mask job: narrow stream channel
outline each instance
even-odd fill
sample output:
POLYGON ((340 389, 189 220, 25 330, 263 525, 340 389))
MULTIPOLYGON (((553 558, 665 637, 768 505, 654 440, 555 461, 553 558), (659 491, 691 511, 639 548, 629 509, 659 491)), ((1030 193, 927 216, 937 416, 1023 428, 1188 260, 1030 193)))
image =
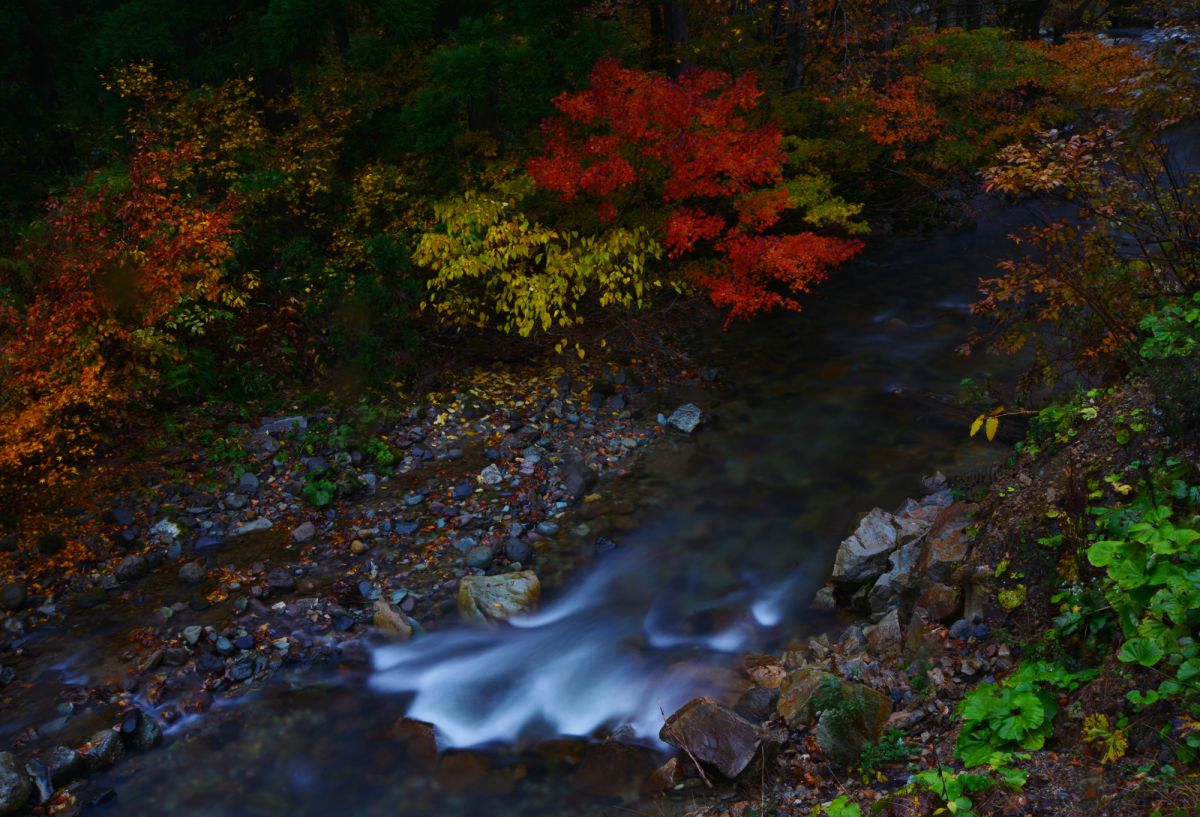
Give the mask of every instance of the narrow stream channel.
POLYGON ((445 629, 415 643, 376 652, 376 671, 366 683, 331 678, 260 694, 247 704, 219 708, 171 736, 163 748, 122 762, 101 781, 119 793, 103 810, 120 814, 241 815, 546 815, 608 813, 604 802, 558 773, 550 739, 619 730, 627 739, 653 747, 663 716, 695 694, 720 694, 738 657, 832 622, 816 620, 805 609, 855 516, 876 505, 891 508, 920 491, 919 477, 938 469, 961 473, 987 467, 1000 450, 967 438, 967 415, 946 403, 964 376, 1004 363, 955 354, 965 338, 978 279, 1012 248, 1006 237, 1025 217, 1015 209, 982 212, 977 230, 890 240, 817 291, 802 315, 779 315, 706 340, 697 357, 719 368, 729 393, 697 392, 710 420, 694 437, 673 437, 614 489, 650 499, 636 529, 533 616, 504 629, 445 629), (436 724, 442 747, 486 747, 488 754, 462 753, 436 772, 408 759, 387 730, 405 714, 436 724))

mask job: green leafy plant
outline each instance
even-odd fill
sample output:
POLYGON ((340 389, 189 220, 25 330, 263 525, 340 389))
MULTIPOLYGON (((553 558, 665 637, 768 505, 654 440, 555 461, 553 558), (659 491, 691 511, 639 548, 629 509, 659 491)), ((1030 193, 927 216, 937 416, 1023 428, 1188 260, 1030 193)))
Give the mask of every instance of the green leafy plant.
POLYGON ((860 806, 852 801, 845 795, 840 795, 832 801, 822 804, 811 812, 811 817, 861 817, 862 813, 860 806))
POLYGON ((1070 672, 1060 665, 1044 661, 1023 663, 1014 673, 998 683, 984 683, 969 692, 959 705, 958 713, 964 722, 954 751, 967 767, 987 765, 995 769, 1007 766, 1015 751, 1022 749, 1034 750, 1041 749, 1052 730, 1052 722, 1057 709, 1053 692, 1057 689, 1072 689, 1084 680, 1093 676, 1093 672, 1070 672))
POLYGON ((317 478, 307 481, 302 490, 302 496, 315 507, 323 507, 329 505, 336 498, 337 490, 337 485, 333 482, 326 479, 317 478))
POLYGON ((901 792, 917 794, 922 791, 932 794, 945 804, 933 814, 951 813, 957 817, 976 817, 973 800, 970 795, 985 791, 995 786, 995 781, 987 775, 953 771, 944 767, 940 767, 913 775, 908 784, 901 792))
POLYGON ((863 770, 871 770, 888 764, 908 761, 914 755, 914 749, 906 743, 904 731, 897 729, 891 729, 884 733, 876 742, 865 744, 860 753, 858 764, 863 770))
MULTIPOLYGON (((1117 655, 1121 662, 1154 669, 1165 676, 1156 690, 1130 692, 1129 699, 1137 704, 1148 704, 1163 697, 1184 694, 1191 698, 1200 692, 1200 648, 1194 637, 1200 626, 1200 534, 1193 518, 1176 525, 1172 506, 1158 502, 1157 497, 1169 493, 1146 483, 1130 506, 1096 509, 1101 536, 1086 550, 1089 563, 1104 570, 1103 593, 1114 612, 1124 640, 1117 655)), ((1186 497, 1186 485, 1176 486, 1186 497)))

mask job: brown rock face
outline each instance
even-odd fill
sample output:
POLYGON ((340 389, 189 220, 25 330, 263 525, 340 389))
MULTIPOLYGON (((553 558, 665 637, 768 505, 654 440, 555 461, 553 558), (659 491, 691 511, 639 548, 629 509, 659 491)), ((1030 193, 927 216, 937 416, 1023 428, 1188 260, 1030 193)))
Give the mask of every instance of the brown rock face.
POLYGON ((696 760, 710 766, 724 776, 731 779, 737 777, 758 755, 764 736, 760 728, 711 698, 703 697, 691 701, 671 716, 660 732, 660 739, 683 750, 696 760))
POLYGON ((966 534, 976 505, 960 502, 945 508, 937 517, 924 539, 918 569, 920 573, 935 581, 946 583, 955 569, 966 560, 971 538, 966 534))

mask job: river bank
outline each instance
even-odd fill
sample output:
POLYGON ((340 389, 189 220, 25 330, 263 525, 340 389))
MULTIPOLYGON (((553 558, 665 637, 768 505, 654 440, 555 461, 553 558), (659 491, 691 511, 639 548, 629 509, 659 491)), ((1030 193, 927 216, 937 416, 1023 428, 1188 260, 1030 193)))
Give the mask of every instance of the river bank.
MULTIPOLYGON (((894 507, 925 472, 976 473, 987 466, 995 452, 964 436, 972 412, 950 397, 963 378, 981 368, 957 356, 975 283, 989 253, 1001 252, 1011 213, 992 214, 976 231, 896 242, 829 284, 826 299, 797 320, 793 315, 696 344, 695 358, 705 363, 656 376, 673 390, 611 436, 599 463, 623 479, 601 479, 565 517, 547 519, 569 498, 538 493, 532 542, 542 521, 560 526, 541 544, 553 555, 559 541, 563 559, 534 565, 545 592, 544 613, 528 624, 497 629, 450 628, 414 641, 400 666, 384 640, 360 639, 373 626, 376 600, 396 607, 403 630, 410 618, 428 629, 456 604, 466 556, 453 542, 508 545, 503 507, 513 499, 480 484, 489 445, 436 445, 427 438, 437 428, 427 416, 403 420, 396 427, 426 426, 426 439, 405 443, 435 452, 418 474, 435 485, 427 490, 391 477, 385 490, 389 509, 340 522, 326 532, 323 511, 298 516, 280 506, 271 474, 256 473, 267 501, 237 510, 237 523, 267 515, 272 528, 227 539, 233 574, 209 574, 230 596, 199 611, 186 598, 157 593, 157 581, 183 592, 178 563, 105 594, 154 622, 151 644, 137 647, 118 632, 45 657, 40 702, 13 732, 65 718, 82 740, 115 723, 58 712, 63 687, 92 688, 110 717, 139 702, 158 673, 201 681, 197 710, 182 710, 159 750, 134 755, 89 777, 64 805, 69 810, 114 797, 112 808, 150 813, 321 814, 336 806, 367 812, 386 801, 403 813, 473 813, 484 803, 495 814, 600 813, 639 793, 644 775, 660 766, 662 720, 696 694, 736 700, 748 677, 729 669, 747 649, 761 655, 804 633, 839 630, 837 615, 809 613, 810 596, 825 579, 838 542, 865 507, 894 507), (457 485, 473 485, 466 504, 488 498, 479 524, 502 535, 486 543, 433 511, 457 485), (659 429, 658 417, 689 401, 703 407, 706 422, 695 435, 659 429), (164 646, 147 686, 126 692, 119 679, 164 646), (437 724, 439 754, 429 761, 429 727, 395 726, 411 715, 437 724), (202 619, 247 597, 233 628, 202 619), (320 572, 304 561, 307 552, 330 560, 349 580, 320 572), (444 574, 415 563, 435 560, 434 552, 464 561, 444 574), (254 695, 241 694, 253 681, 233 681, 232 668, 259 678, 260 656, 266 662, 254 695), (409 534, 396 533, 412 516, 429 514, 425 528, 409 534), (395 562, 384 558, 396 536, 412 537, 395 562), (292 575, 273 589, 267 579, 274 566, 289 566, 292 575), (108 667, 81 680, 69 661, 108 667), (308 521, 314 540, 296 544, 290 533, 308 521), (263 540, 285 557, 273 566, 260 554, 263 540), (390 520, 391 536, 359 535, 390 520), (295 600, 323 596, 333 600, 308 609, 295 600), (197 645, 186 644, 183 630, 199 625, 197 645), (316 627, 312 642, 291 632, 316 627), (659 442, 626 447, 642 434, 659 442), (338 768, 338 777, 324 777, 314 770, 338 768), (324 664, 287 656, 323 656, 324 664)), ((707 798, 699 777, 661 780, 670 796, 659 807, 680 812, 707 798)), ((280 439, 296 446, 284 474, 306 469, 303 458, 335 462, 336 451, 307 451, 302 437, 280 439)), ((509 370, 519 400, 552 378, 537 368, 509 370)), ((202 491, 216 498, 207 518, 229 526, 226 496, 240 489, 240 480, 202 491)), ((494 573, 513 565, 509 555, 494 550, 494 573)), ((178 709, 187 686, 164 689, 178 709)), ((530 478, 533 485, 552 463, 544 457, 530 478)), ((161 521, 150 514, 134 521, 147 529, 161 521)), ((643 393, 614 382, 628 401, 643 393)), ((263 425, 256 420, 242 432, 249 441, 263 425)), ((369 464, 349 462, 353 473, 373 472, 369 464)), ((107 562, 116 567, 127 557, 116 550, 107 562)), ((226 450, 218 434, 206 450, 226 450)))

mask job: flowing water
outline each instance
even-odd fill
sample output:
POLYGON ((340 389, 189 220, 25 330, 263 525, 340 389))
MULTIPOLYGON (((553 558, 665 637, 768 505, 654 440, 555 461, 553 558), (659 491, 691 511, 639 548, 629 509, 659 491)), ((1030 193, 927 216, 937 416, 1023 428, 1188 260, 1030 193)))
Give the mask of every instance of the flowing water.
POLYGON ((637 504, 637 523, 615 551, 602 555, 556 592, 540 612, 502 628, 442 630, 410 644, 378 649, 369 678, 310 673, 176 729, 164 747, 121 763, 103 780, 119 794, 105 809, 125 814, 256 815, 482 814, 549 815, 604 810, 604 802, 563 776, 548 739, 613 732, 653 748, 664 715, 696 694, 727 694, 731 667, 744 651, 769 648, 807 630, 832 624, 805 613, 811 594, 824 580, 836 548, 857 515, 875 505, 891 508, 920 491, 919 478, 937 469, 961 472, 985 467, 997 451, 966 437, 969 415, 943 398, 956 393, 961 378, 995 363, 954 353, 966 336, 976 284, 1010 248, 1005 236, 1022 217, 1012 210, 984 212, 976 230, 892 240, 845 270, 810 298, 804 314, 775 316, 705 340, 697 357, 720 368, 725 390, 684 393, 709 411, 708 423, 692 438, 674 437, 647 456, 634 475, 615 484, 613 501, 637 504), (442 747, 485 747, 486 753, 460 752, 437 772, 409 761, 387 729, 402 714, 435 723, 442 747))

